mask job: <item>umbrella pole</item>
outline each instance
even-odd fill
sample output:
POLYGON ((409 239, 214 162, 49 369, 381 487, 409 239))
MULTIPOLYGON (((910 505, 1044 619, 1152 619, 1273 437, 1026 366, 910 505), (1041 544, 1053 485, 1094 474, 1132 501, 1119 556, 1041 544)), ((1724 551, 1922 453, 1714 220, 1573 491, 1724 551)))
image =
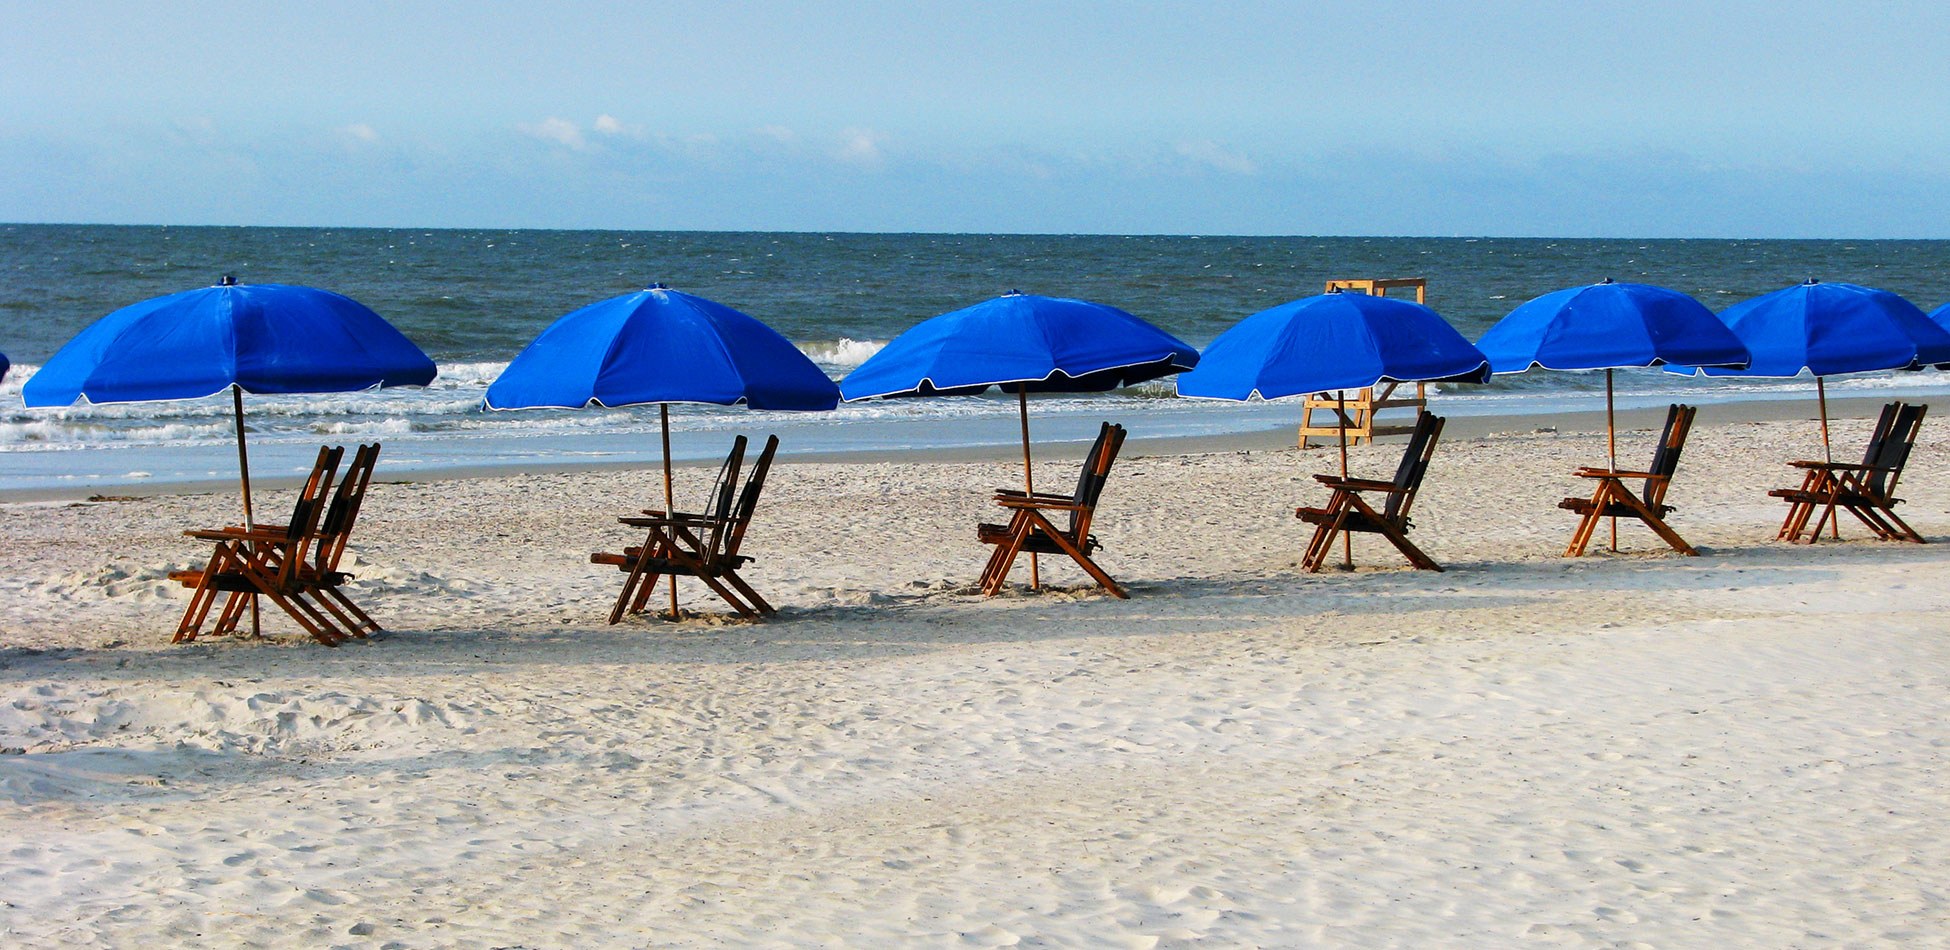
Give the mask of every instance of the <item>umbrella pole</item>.
MULTIPOLYGON (((244 487, 244 531, 257 531, 257 521, 250 510, 250 453, 244 450, 244 389, 233 381, 230 385, 230 405, 238 420, 238 478, 244 487)), ((250 596, 250 635, 254 641, 263 636, 263 616, 257 615, 257 596, 253 592, 250 596)), ((257 544, 250 542, 254 556, 257 551, 257 544)))
POLYGON ((1822 376, 1816 376, 1821 429, 1824 452, 1824 462, 1832 464, 1832 454, 1830 444, 1830 435, 1828 415, 1825 396, 1825 382, 1822 376))
MULTIPOLYGON (((1030 448, 1030 441, 1026 399, 1026 385, 1019 392, 1019 410, 1021 425, 1025 483, 1025 494, 1034 497, 1030 448)), ((1039 566, 1036 553, 1032 551, 1030 555, 1031 585, 1032 591, 1040 591, 1039 566)))
MULTIPOLYGON (((1608 469, 1613 472, 1617 471, 1613 388, 1613 369, 1608 367, 1606 371, 1608 469)), ((1610 548, 1613 553, 1617 553, 1617 517, 1612 515, 1609 519, 1610 539, 1610 548)))
POLYGON ((253 510, 245 435, 244 414, 240 386, 233 383, 232 387, 234 415, 236 427, 241 480, 242 498, 246 530, 254 530, 253 510))
MULTIPOLYGON (((662 437, 664 489, 666 503, 665 512, 666 517, 674 517, 675 513, 672 483, 672 468, 667 403, 660 403, 660 416, 662 437)), ((670 616, 673 621, 679 619, 676 574, 667 575, 669 586, 670 616)), ((652 553, 646 550, 640 556, 648 558, 652 553)))
MULTIPOLYGON (((1337 426, 1339 438, 1339 450, 1341 479, 1348 479, 1348 449, 1347 428, 1348 422, 1344 394, 1344 390, 1337 390, 1337 426)), ((1352 571, 1351 548, 1351 536, 1349 532, 1342 531, 1343 547, 1343 569, 1352 571)))
MULTIPOLYGON (((255 530, 245 434, 244 413, 240 386, 234 383, 232 387, 234 415, 238 442, 241 486, 246 532, 255 530)), ((250 600, 253 638, 261 638, 261 620, 258 595, 251 593, 250 600)))
MULTIPOLYGON (((1817 380, 1818 400, 1825 462, 1832 465, 1832 455, 1828 415, 1825 396, 1825 382, 1823 377, 1818 375, 1817 380)), ((1839 515, 1831 523, 1832 538, 1839 540, 1839 515)), ((1816 538, 1819 534, 1819 523, 1816 532, 1816 538)))

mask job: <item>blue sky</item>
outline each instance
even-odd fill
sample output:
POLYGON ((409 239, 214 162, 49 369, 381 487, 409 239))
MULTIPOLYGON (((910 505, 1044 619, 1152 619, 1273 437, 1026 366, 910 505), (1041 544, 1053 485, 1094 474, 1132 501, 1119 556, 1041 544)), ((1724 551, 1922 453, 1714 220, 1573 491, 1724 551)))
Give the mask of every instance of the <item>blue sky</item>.
POLYGON ((895 3, 65 4, 0 0, 0 220, 121 223, 1149 233, 1788 237, 1950 237, 1950 17, 1926 3, 895 3))

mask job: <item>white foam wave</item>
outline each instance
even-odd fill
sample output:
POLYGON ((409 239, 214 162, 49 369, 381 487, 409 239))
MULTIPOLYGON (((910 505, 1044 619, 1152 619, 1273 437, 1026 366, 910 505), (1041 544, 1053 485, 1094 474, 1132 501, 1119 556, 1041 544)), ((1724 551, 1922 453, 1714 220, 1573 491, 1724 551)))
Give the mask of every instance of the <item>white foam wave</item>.
POLYGON ((886 341, 864 341, 842 338, 836 341, 814 341, 798 344, 800 350, 822 368, 830 372, 850 370, 859 366, 886 346, 886 341))
POLYGON ((0 381, 0 407, 20 399, 23 385, 41 367, 36 364, 25 364, 15 363, 7 371, 4 379, 0 381))
POLYGON ((388 418, 369 422, 349 422, 343 421, 313 424, 310 428, 313 433, 321 435, 396 435, 412 433, 421 429, 408 420, 399 418, 388 418))
POLYGON ((508 362, 476 362, 443 364, 438 367, 438 374, 428 390, 450 390, 482 391, 508 367, 508 362))
POLYGON ((202 424, 175 423, 153 426, 114 426, 94 425, 55 418, 0 422, 0 451, 11 449, 44 449, 113 443, 160 445, 183 444, 235 438, 233 425, 222 422, 202 424))

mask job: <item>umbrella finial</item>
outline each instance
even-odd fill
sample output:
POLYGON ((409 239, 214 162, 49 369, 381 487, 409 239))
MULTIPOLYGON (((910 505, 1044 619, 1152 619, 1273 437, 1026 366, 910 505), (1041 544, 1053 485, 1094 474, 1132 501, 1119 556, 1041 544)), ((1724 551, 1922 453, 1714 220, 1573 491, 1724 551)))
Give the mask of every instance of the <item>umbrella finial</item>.
POLYGON ((1813 286, 1819 284, 1820 282, 1817 278, 1809 277, 1804 280, 1803 286, 1813 286))
POLYGON ((1011 288, 1000 296, 1004 297, 1023 296, 1023 292, 1015 288, 1011 288))
POLYGON ((653 283, 646 289, 654 291, 667 290, 670 288, 666 283, 659 281, 653 283))
POLYGON ((1342 292, 1343 288, 1337 285, 1330 286, 1325 290, 1325 294, 1339 294, 1342 292))
POLYGON ((1601 285, 1610 285, 1615 283, 1614 279, 1610 277, 1607 277, 1598 282, 1601 285))
POLYGON ((234 274, 226 273, 221 276, 218 286, 237 286, 237 279, 234 274))

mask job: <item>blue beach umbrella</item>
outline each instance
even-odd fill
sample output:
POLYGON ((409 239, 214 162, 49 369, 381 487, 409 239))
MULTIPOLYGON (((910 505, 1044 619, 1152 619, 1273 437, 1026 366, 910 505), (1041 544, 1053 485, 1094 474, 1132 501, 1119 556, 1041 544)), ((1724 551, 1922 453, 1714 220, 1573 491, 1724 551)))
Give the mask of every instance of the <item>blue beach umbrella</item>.
POLYGON ((4 353, 0 353, 0 380, 3 380, 10 367, 10 363, 4 353))
MULTIPOLYGON (((1253 314, 1219 335, 1203 352, 1199 366, 1176 380, 1180 396, 1244 401, 1256 396, 1269 399, 1370 387, 1382 382, 1485 381, 1490 375, 1490 361, 1435 311, 1423 305, 1390 297, 1337 290, 1285 303, 1253 314)), ((1342 414, 1341 469, 1346 474, 1345 418, 1342 414)))
POLYGON ((1372 386, 1380 382, 1456 381, 1483 382, 1491 371, 1486 357, 1431 308, 1392 297, 1335 291, 1274 306, 1249 316, 1217 337, 1202 353, 1200 365, 1177 379, 1179 395, 1243 401, 1255 396, 1268 399, 1372 386))
MULTIPOLYGON (((559 318, 517 355, 488 388, 484 400, 489 409, 623 407, 656 403, 660 407, 666 511, 674 511, 669 429, 669 403, 738 404, 761 410, 831 411, 840 397, 835 384, 791 342, 758 320, 722 304, 655 284, 647 289, 590 304, 559 318)), ((677 613, 675 582, 671 585, 672 615, 677 613)))
POLYGON ((437 373, 433 361, 387 321, 349 297, 316 288, 275 284, 241 285, 227 275, 219 285, 155 298, 125 307, 98 320, 60 348, 23 387, 24 403, 31 407, 67 406, 80 398, 95 403, 202 398, 230 389, 235 412, 246 525, 253 526, 242 395, 344 392, 430 383, 437 373))
POLYGON ((1199 363, 1198 351, 1164 331, 1118 308, 1082 300, 1029 295, 1013 290, 997 298, 928 319, 898 336, 839 382, 842 397, 849 401, 873 398, 979 394, 993 387, 1017 395, 1021 414, 1026 478, 1028 482, 1029 448, 1026 395, 1031 392, 1101 392, 1187 370, 1199 363))
POLYGON ((1706 307, 1685 293, 1651 285, 1607 281, 1547 293, 1520 305, 1489 329, 1477 343, 1498 375, 1523 372, 1535 367, 1552 370, 1605 370, 1606 379, 1608 451, 1611 467, 1616 470, 1613 370, 1674 364, 1743 367, 1749 363, 1749 353, 1738 337, 1706 307))
MULTIPOLYGON (((993 387, 1018 396, 1026 492, 1033 493, 1027 402, 1028 392, 1101 392, 1181 372, 1199 364, 1197 350, 1149 323, 1115 307, 1077 299, 1027 295, 1013 289, 1002 296, 925 320, 895 338, 841 381, 841 395, 849 401, 873 398, 979 394, 993 387)), ((1039 586, 1036 561, 1032 553, 1032 589, 1039 586)))
POLYGON ((1921 369, 1924 365, 1950 363, 1950 333, 1913 304, 1895 293, 1853 284, 1811 280, 1736 304, 1721 312, 1720 318, 1751 352, 1752 362, 1744 368, 1673 365, 1667 371, 1688 374, 1697 371, 1706 375, 1788 378, 1808 373, 1816 377, 1825 454, 1830 450, 1824 376, 1894 369, 1921 369))

